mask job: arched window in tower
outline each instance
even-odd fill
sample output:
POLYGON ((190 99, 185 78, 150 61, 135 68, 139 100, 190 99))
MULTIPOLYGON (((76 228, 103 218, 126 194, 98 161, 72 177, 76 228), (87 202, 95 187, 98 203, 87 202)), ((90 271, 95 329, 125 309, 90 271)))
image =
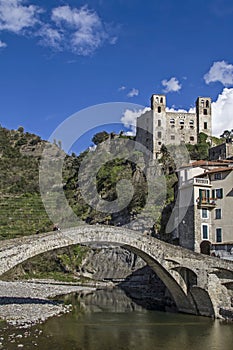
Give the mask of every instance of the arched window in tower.
POLYGON ((205 108, 204 108, 203 113, 205 115, 209 114, 207 113, 207 109, 205 108))
POLYGON ((190 120, 189 123, 190 128, 193 129, 194 127, 194 120, 190 120))
POLYGON ((159 103, 159 99, 157 95, 156 100, 156 102, 159 103))
POLYGON ((161 96, 160 101, 160 103, 163 103, 163 98, 161 96))
POLYGON ((209 106, 209 102, 210 101, 206 100, 206 105, 207 109, 209 106))
POLYGON ((201 102, 201 106, 204 107, 204 100, 202 98, 201 102))
POLYGON ((170 121, 171 126, 174 126, 175 124, 175 119, 173 118, 171 118, 170 121))
POLYGON ((158 113, 161 113, 161 108, 162 107, 158 106, 158 113))

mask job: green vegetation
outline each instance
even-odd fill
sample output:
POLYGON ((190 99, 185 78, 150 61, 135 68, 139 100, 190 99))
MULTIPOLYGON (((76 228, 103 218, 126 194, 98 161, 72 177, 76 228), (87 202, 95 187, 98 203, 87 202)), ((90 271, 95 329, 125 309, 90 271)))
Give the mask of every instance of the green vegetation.
POLYGON ((109 134, 105 131, 101 131, 103 132, 100 132, 94 135, 92 139, 92 142, 96 145, 97 145, 103 142, 109 138, 109 134))
POLYGON ((208 150, 210 147, 210 142, 207 142, 208 137, 206 134, 202 133, 200 133, 198 137, 198 141, 197 144, 194 145, 190 144, 186 144, 186 146, 190 155, 190 158, 194 160, 207 160, 208 158, 208 150))

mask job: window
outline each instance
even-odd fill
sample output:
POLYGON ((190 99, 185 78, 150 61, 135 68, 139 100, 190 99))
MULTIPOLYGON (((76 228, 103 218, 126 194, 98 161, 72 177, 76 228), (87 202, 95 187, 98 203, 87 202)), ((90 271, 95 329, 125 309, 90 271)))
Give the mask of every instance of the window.
POLYGON ((194 137, 192 136, 190 136, 190 141, 194 141, 194 137))
POLYGON ((206 131, 207 127, 208 127, 207 122, 204 122, 204 128, 206 131))
POLYGON ((208 219, 209 215, 209 214, 208 210, 203 208, 202 211, 202 218, 204 219, 208 219))
POLYGON ((215 219, 221 219, 222 218, 222 214, 221 209, 215 209, 215 219))
POLYGON ((218 173, 214 174, 214 180, 221 180, 222 178, 222 173, 218 173))
POLYGON ((184 120, 180 120, 180 125, 184 125, 184 120))
POLYGON ((189 123, 190 128, 193 129, 194 127, 194 121, 192 120, 190 120, 189 123))
POLYGON ((201 100, 201 106, 204 107, 204 100, 201 100))
POLYGON ((205 108, 204 108, 203 113, 205 115, 209 114, 207 113, 207 109, 205 108))
POLYGON ((208 239, 208 225, 206 224, 202 224, 202 238, 204 239, 208 239))
POLYGON ((216 231, 216 242, 222 242, 222 228, 217 228, 216 231))
POLYGON ((162 134, 159 130, 158 134, 158 138, 161 138, 162 134))
POLYGON ((163 98, 161 96, 160 101, 160 103, 163 103, 163 98))
POLYGON ((161 120, 158 120, 158 127, 162 126, 161 125, 161 120))
POLYGON ((158 113, 161 113, 161 107, 159 105, 158 109, 158 113))
POLYGON ((170 124, 175 124, 175 119, 173 118, 170 119, 170 124))
POLYGON ((221 187, 220 189, 216 189, 214 190, 213 188, 212 193, 212 197, 214 198, 218 198, 219 199, 223 198, 223 190, 221 187))
POLYGON ((210 199, 210 192, 209 190, 199 189, 199 199, 200 203, 209 203, 210 199))
POLYGON ((158 143, 159 147, 161 144, 160 140, 158 143))
POLYGON ((171 140, 175 140, 175 135, 171 135, 171 140))
POLYGON ((206 105, 207 109, 209 106, 209 102, 210 101, 206 100, 206 105))

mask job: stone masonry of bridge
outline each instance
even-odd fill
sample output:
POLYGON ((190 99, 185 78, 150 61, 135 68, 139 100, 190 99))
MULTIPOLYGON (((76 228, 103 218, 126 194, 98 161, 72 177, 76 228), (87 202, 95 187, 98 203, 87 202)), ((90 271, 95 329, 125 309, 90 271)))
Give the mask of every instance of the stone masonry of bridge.
POLYGON ((211 257, 196 253, 178 246, 171 245, 155 238, 141 234, 123 227, 116 227, 96 225, 82 225, 74 228, 8 240, 1 242, 0 253, 0 276, 15 266, 32 257, 48 251, 76 244, 81 244, 88 245, 94 243, 113 244, 120 245, 140 256, 155 272, 164 283, 170 292, 179 311, 181 312, 218 318, 229 319, 233 319, 233 262, 221 260, 215 257, 211 257))

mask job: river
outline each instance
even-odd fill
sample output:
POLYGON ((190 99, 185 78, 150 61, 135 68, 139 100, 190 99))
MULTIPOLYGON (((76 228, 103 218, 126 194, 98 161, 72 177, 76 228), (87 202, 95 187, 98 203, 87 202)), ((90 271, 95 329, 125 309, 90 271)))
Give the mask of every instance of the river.
POLYGON ((4 337, 0 348, 7 350, 19 349, 66 350, 158 350, 231 350, 233 346, 233 324, 216 321, 207 318, 146 309, 134 302, 118 289, 112 290, 100 290, 88 295, 74 294, 62 297, 65 303, 72 303, 74 309, 69 314, 49 319, 46 323, 32 327, 30 330, 21 329, 17 330, 0 323, 0 330, 4 337))

